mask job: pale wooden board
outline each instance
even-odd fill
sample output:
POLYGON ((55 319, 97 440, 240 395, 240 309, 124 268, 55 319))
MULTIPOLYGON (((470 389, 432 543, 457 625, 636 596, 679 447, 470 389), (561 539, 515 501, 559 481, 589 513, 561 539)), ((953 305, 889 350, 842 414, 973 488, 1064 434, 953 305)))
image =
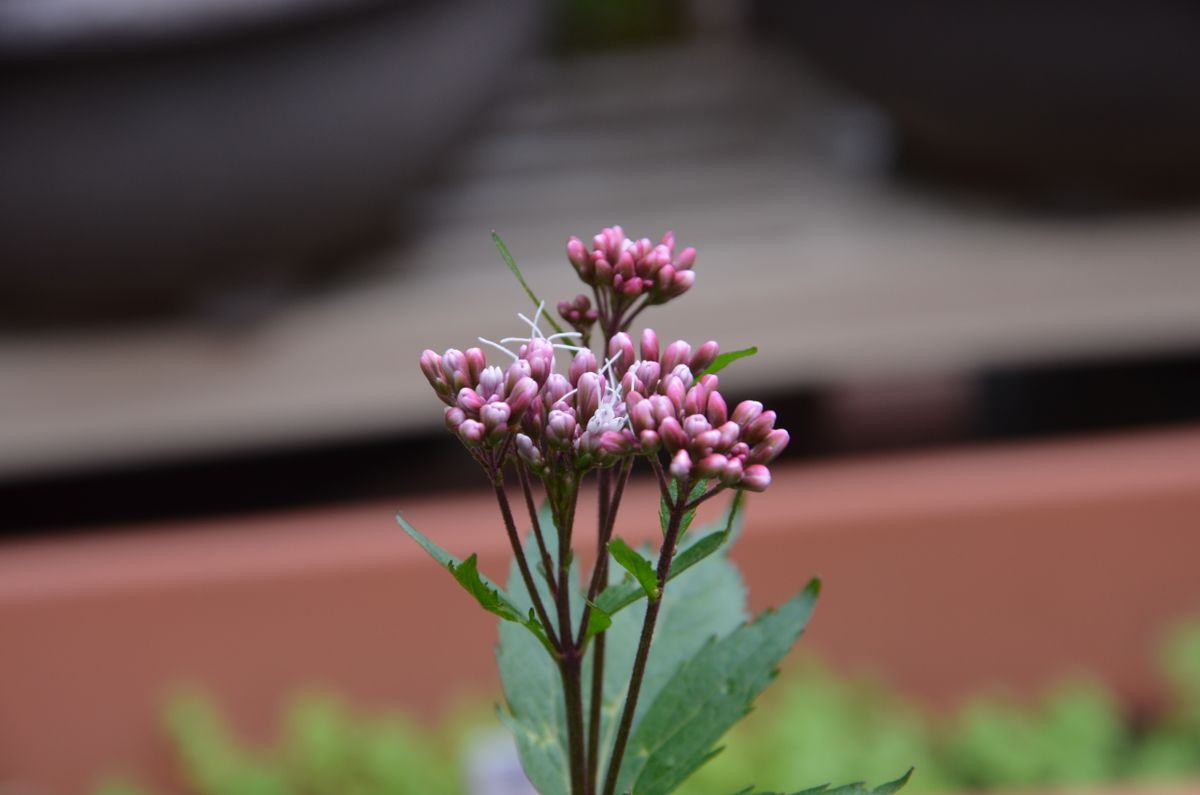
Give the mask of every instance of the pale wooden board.
POLYGON ((1200 345, 1200 210, 1055 220, 890 182, 863 158, 840 155, 846 139, 837 134, 857 112, 789 61, 736 42, 529 65, 512 76, 512 95, 487 117, 440 177, 416 198, 415 234, 353 285, 290 304, 253 328, 227 329, 186 322, 121 332, 51 334, 0 338, 0 476, 218 452, 436 427, 441 415, 414 363, 422 348, 466 347, 478 335, 498 337, 520 330, 513 313, 529 308, 489 244, 489 229, 500 229, 537 289, 551 302, 580 289, 562 255, 564 238, 618 222, 640 237, 674 227, 683 244, 699 247, 697 286, 686 298, 653 316, 663 334, 718 339, 729 349, 758 343, 763 351, 728 374, 742 386, 776 388, 890 375, 954 373, 1002 364, 1180 349, 1200 345))

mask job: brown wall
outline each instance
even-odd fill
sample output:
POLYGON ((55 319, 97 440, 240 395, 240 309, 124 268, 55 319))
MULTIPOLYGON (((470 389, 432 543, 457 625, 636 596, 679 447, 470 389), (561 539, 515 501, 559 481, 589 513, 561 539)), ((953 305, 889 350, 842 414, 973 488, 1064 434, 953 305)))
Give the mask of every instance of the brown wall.
MULTIPOLYGON (((201 682, 231 708, 240 727, 265 737, 288 693, 312 685, 333 687, 361 705, 408 708, 430 717, 465 692, 494 695, 493 623, 392 524, 393 505, 376 504, 160 526, 122 528, 89 537, 0 545, 0 781, 18 782, 30 793, 74 793, 103 771, 137 771, 166 781, 170 757, 157 723, 162 696, 180 682, 201 682)), ((756 609, 780 601, 818 572, 826 583, 810 636, 801 642, 843 666, 873 669, 906 691, 936 703, 948 703, 977 687, 1003 682, 1029 690, 1071 671, 1088 669, 1107 677, 1131 703, 1153 705, 1160 697, 1149 651, 1171 619, 1200 610, 1200 428, 1127 437, 783 468, 770 492, 751 499, 748 528, 734 555, 744 567, 756 609)), ((479 552, 482 569, 502 578, 508 553, 489 496, 481 491, 450 499, 413 499, 400 506, 415 525, 457 553, 479 552)), ((647 483, 636 483, 628 497, 621 533, 633 540, 652 528, 654 499, 647 483)))

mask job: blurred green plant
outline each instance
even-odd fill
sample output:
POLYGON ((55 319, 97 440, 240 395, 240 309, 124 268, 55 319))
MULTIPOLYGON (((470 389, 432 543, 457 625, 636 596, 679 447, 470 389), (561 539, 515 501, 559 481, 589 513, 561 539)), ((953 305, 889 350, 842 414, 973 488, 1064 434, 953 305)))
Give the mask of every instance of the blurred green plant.
MULTIPOLYGON (((919 772, 907 786, 913 792, 979 791, 1100 785, 1123 780, 1154 781, 1200 779, 1200 619, 1176 627, 1160 651, 1160 668, 1171 693, 1171 708, 1149 727, 1130 727, 1110 691, 1086 678, 1063 682, 1033 705, 994 694, 976 697, 951 716, 932 715, 868 679, 838 676, 811 659, 790 667, 771 702, 725 735, 723 752, 703 767, 679 791, 680 795, 723 795, 739 791, 749 780, 768 790, 799 780, 840 781, 858 777, 882 779, 898 767, 913 763, 919 772)), ((455 758, 484 719, 480 711, 451 719, 438 731, 423 730, 403 716, 368 718, 355 715, 333 697, 309 695, 298 698, 287 712, 280 742, 272 748, 252 750, 235 737, 212 702, 196 692, 174 699, 165 720, 191 793, 203 795, 465 795, 455 758)), ((111 782, 99 787, 95 795, 148 795, 147 791, 128 783, 111 782)))

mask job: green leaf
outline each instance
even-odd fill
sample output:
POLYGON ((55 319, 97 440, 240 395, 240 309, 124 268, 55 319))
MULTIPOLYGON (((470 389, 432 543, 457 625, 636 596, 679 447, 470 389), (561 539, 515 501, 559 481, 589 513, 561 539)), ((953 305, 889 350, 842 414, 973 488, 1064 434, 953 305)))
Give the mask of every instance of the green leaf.
POLYGON ((447 568, 462 587, 475 598, 481 607, 505 620, 522 625, 538 639, 547 650, 553 651, 541 623, 531 613, 527 614, 520 610, 500 588, 478 571, 476 554, 472 554, 465 560, 460 560, 439 546, 397 514, 396 519, 399 525, 436 561, 447 568))
POLYGON ((813 579, 803 591, 775 611, 768 611, 754 621, 707 645, 679 668, 656 696, 633 733, 618 780, 618 791, 632 791, 640 795, 667 795, 713 755, 713 746, 727 730, 750 709, 753 699, 773 680, 780 662, 805 628, 820 590, 819 580, 813 579))
POLYGON ((613 538, 608 545, 609 551, 616 562, 634 576, 649 599, 656 600, 660 597, 658 582, 658 578, 652 563, 630 547, 621 538, 613 538))
MULTIPOLYGON (((911 767, 902 777, 872 789, 867 787, 864 782, 857 782, 830 789, 828 784, 792 793, 792 795, 892 795, 898 791, 907 784, 913 772, 911 767)), ((758 795, 773 795, 770 793, 761 793, 758 795)))
POLYGON ((754 355, 758 353, 758 349, 755 345, 747 348, 729 352, 723 353, 717 356, 711 364, 695 377, 697 378, 703 375, 716 373, 723 369, 736 360, 754 355))
MULTIPOLYGON (((505 262, 528 296, 536 307, 541 306, 542 302, 532 290, 524 278, 515 260, 506 245, 494 229, 491 234, 493 241, 505 262)), ((564 329, 553 319, 549 312, 544 312, 543 317, 556 332, 563 333, 564 329)))
MULTIPOLYGON (((661 497, 659 516, 662 533, 665 535, 668 531, 670 518, 670 509, 666 499, 661 497)), ((693 487, 688 497, 689 503, 703 495, 707 487, 707 481, 700 480, 693 487)), ((696 509, 694 508, 685 512, 682 518, 680 536, 686 533, 694 520, 696 509)), ((679 488, 678 481, 672 479, 667 486, 672 504, 678 499, 678 492, 679 488)))
MULTIPOLYGON (((726 513, 724 529, 695 535, 694 541, 687 543, 677 554, 668 577, 668 582, 673 580, 715 552, 740 531, 741 519, 740 507, 743 501, 743 494, 739 490, 726 513)), ((646 592, 637 580, 627 578, 621 582, 613 585, 601 592, 594 604, 610 617, 645 596, 646 592)), ((585 638, 589 638, 608 628, 612 621, 600 627, 595 617, 590 622, 585 638)))
MULTIPOLYGON (((689 574, 664 589, 655 634, 654 645, 648 661, 633 725, 635 729, 657 694, 680 666, 713 638, 727 635, 747 620, 745 588, 737 568, 722 554, 711 554, 696 563, 689 574)), ((607 648, 601 713, 600 761, 602 771, 610 754, 629 683, 630 673, 647 604, 640 585, 630 578, 626 584, 634 592, 630 608, 612 616, 612 625, 607 631, 607 648)), ((713 532, 724 532, 720 527, 707 527, 684 538, 676 564, 694 546, 713 532)), ((590 683, 592 656, 591 649, 585 661, 585 681, 590 683)), ((603 605, 609 588, 597 601, 603 605)), ((715 551, 729 549, 726 544, 715 551)))
POLYGON ((589 616, 589 620, 587 630, 585 636, 585 641, 598 634, 607 630, 612 624, 612 617, 610 613, 592 601, 589 616))

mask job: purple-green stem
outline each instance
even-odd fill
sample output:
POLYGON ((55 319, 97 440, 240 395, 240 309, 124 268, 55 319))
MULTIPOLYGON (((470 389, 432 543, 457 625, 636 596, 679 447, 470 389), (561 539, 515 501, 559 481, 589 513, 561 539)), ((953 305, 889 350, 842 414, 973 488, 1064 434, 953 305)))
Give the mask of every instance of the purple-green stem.
MULTIPOLYGON (((658 598, 648 598, 647 608, 631 675, 630 683, 605 777, 602 795, 614 795, 621 764, 628 741, 644 675, 657 618, 662 602, 662 594, 669 576, 675 548, 680 534, 683 516, 687 509, 686 498, 693 484, 689 482, 681 485, 678 497, 670 505, 670 516, 667 531, 660 549, 657 567, 658 598)), ((661 467, 656 459, 650 459, 657 470, 661 467)), ((669 499, 669 493, 663 492, 663 499, 669 499)))

